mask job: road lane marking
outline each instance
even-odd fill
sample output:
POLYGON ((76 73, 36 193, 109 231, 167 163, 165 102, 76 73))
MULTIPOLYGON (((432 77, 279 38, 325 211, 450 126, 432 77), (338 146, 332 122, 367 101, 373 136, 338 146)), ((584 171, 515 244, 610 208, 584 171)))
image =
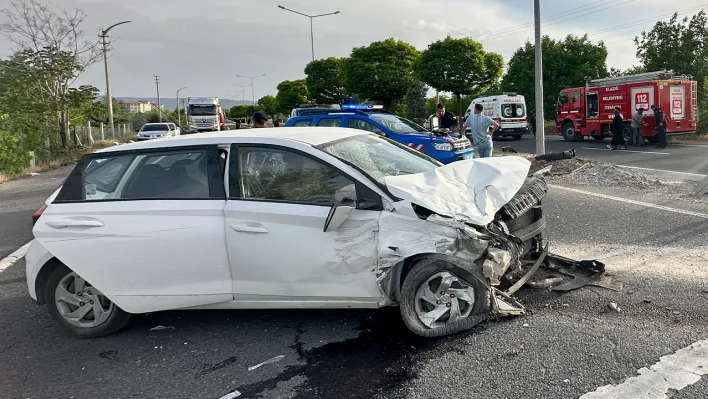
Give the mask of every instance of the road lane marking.
POLYGON ((0 261, 0 273, 6 269, 11 266, 19 260, 25 256, 31 243, 31 242, 24 245, 5 258, 0 261))
POLYGON ((634 200, 618 197, 611 196, 594 192, 549 184, 549 187, 553 188, 577 193, 615 201, 657 209, 676 213, 708 219, 708 214, 696 212, 675 208, 634 200))
POLYGON ((662 152, 648 151, 626 150, 613 150, 606 148, 584 147, 582 149, 590 150, 609 151, 625 152, 634 153, 654 154, 661 155, 672 155, 669 153, 662 152))
POLYGON ((593 392, 584 394, 580 399, 665 399, 670 389, 678 391, 699 381, 703 375, 708 374, 708 339, 694 343, 685 348, 678 350, 673 354, 661 357, 657 363, 648 368, 644 367, 638 370, 638 376, 629 378, 619 385, 607 385, 599 388, 593 392))
POLYGON ((691 144, 677 143, 673 143, 669 142, 668 145, 671 146, 676 146, 695 147, 708 147, 708 145, 702 144, 691 144))
POLYGON ((693 176, 703 178, 707 177, 706 176, 706 175, 694 173, 684 172, 673 171, 667 170, 648 168, 641 167, 622 165, 617 165, 618 167, 634 169, 645 170, 661 172, 679 174, 693 176))

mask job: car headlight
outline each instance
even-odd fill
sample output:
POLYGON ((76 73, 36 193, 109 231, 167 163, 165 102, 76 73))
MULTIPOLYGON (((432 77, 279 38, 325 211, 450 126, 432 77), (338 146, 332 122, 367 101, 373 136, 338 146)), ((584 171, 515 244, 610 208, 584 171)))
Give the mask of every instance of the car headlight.
POLYGON ((448 143, 433 143, 433 145, 436 150, 443 151, 452 151, 453 147, 452 144, 448 143))

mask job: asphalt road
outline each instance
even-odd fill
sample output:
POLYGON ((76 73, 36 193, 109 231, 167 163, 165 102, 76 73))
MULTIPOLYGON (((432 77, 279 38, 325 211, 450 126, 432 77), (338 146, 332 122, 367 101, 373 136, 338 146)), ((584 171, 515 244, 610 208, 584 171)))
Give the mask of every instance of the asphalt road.
MULTIPOLYGON (((544 204, 549 219, 548 236, 554 253, 579 258, 600 258, 627 287, 620 293, 590 287, 562 295, 545 291, 522 290, 519 298, 532 311, 531 315, 486 323, 473 331, 434 341, 414 338, 404 330, 396 309, 369 311, 179 311, 137 316, 125 332, 101 339, 77 339, 66 336, 55 327, 44 307, 36 307, 26 294, 23 259, 0 274, 0 398, 218 398, 237 389, 243 398, 526 398, 575 398, 600 386, 619 383, 666 355, 708 336, 705 327, 708 323, 708 256, 706 219, 553 189, 544 204), (282 354, 282 359, 249 372, 247 368, 282 354), (621 306, 621 313, 606 310, 611 301, 621 306), (150 331, 159 325, 168 328, 150 331)), ((7 254, 30 239, 30 215, 61 181, 64 170, 0 185, 0 241, 7 254)), ((708 205, 652 196, 655 203, 708 214, 708 205)), ((700 382, 673 394, 673 398, 705 398, 708 387, 706 376, 700 382)), ((603 194, 646 199, 647 195, 603 190, 603 194)))
MULTIPOLYGON (((546 152, 558 152, 571 149, 575 149, 578 155, 605 162, 628 166, 666 170, 670 171, 708 175, 708 141, 682 141, 678 139, 670 142, 666 149, 657 149, 649 143, 642 147, 629 147, 627 151, 611 151, 606 148, 611 140, 597 141, 591 138, 580 142, 567 142, 561 136, 546 136, 546 152)), ((535 141, 533 135, 527 135, 520 141, 515 141, 508 139, 501 139, 495 142, 495 151, 500 150, 504 146, 511 146, 518 151, 522 152, 535 153, 535 141)))

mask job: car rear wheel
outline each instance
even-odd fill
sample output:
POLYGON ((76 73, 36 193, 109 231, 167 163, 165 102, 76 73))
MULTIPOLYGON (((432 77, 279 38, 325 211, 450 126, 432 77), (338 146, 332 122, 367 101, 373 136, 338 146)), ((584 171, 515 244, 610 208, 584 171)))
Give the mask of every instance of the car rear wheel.
POLYGON ((88 338, 105 336, 113 333, 124 327, 129 320, 130 315, 122 310, 97 289, 77 274, 64 266, 57 268, 50 276, 47 282, 45 294, 47 299, 47 304, 50 315, 57 324, 66 331, 75 336, 88 338))
POLYGON ((438 337, 453 334, 473 328, 488 317, 488 295, 486 286, 469 273, 462 273, 460 269, 449 263, 439 260, 431 259, 418 262, 406 277, 401 290, 401 297, 400 310, 405 324, 414 334, 425 337, 438 337))

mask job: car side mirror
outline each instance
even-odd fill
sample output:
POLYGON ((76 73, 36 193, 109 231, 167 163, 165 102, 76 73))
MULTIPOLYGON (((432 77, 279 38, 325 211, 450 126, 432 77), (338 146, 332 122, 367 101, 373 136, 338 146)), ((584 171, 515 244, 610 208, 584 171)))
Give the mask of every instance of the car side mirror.
POLYGON ((439 117, 435 116, 434 116, 431 121, 431 125, 432 129, 438 129, 440 125, 439 117))
POLYGON ((343 224, 351 213, 355 208, 352 200, 348 200, 346 205, 338 203, 333 204, 330 210, 324 225, 323 230, 325 232, 330 232, 335 230, 343 224))

